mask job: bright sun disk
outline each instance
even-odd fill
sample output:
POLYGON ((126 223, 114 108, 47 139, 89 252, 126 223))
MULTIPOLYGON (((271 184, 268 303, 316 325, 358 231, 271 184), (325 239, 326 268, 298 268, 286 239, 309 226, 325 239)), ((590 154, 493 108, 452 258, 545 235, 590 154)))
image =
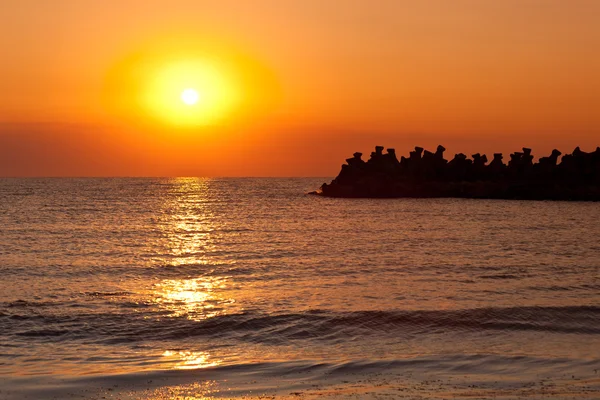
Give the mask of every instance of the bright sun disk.
POLYGON ((189 88, 184 90, 181 94, 181 99, 185 104, 189 105, 193 105, 197 103, 199 99, 199 95, 197 91, 191 88, 189 88))

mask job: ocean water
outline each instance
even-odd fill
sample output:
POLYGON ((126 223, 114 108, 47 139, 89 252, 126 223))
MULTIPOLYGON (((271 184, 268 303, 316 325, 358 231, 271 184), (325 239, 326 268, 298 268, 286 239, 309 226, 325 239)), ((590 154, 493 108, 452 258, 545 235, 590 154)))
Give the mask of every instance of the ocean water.
POLYGON ((495 381, 549 377, 594 376, 600 368, 600 203, 440 199, 330 199, 305 195, 327 179, 184 179, 0 179, 0 374, 7 394, 16 382, 66 382, 70 379, 167 373, 171 377, 196 371, 260 371, 273 376, 312 370, 321 375, 383 372, 395 369, 450 376, 470 373, 495 381))

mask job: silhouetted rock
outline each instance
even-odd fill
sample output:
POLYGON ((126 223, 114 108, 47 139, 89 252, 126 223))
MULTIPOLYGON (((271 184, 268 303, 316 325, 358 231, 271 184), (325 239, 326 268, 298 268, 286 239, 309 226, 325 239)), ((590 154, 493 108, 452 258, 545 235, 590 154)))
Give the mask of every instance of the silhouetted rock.
POLYGON ((544 157, 540 158, 539 163, 539 164, 544 165, 556 166, 558 161, 558 157, 562 154, 559 150, 555 149, 554 149, 549 157, 544 157))
POLYGON ((324 183, 319 190, 311 193, 333 197, 449 197, 552 200, 600 200, 600 146, 592 153, 583 152, 578 146, 571 154, 564 155, 560 163, 557 162, 562 153, 555 149, 550 156, 540 158, 539 163, 534 163, 531 149, 523 147, 522 152, 512 152, 508 166, 503 163, 502 153, 495 153, 492 161, 488 164, 487 156, 476 153, 469 159, 464 153, 459 153, 449 162, 443 158, 445 148, 439 145, 434 153, 417 146, 408 158, 402 156, 399 161, 394 148, 388 148, 384 155, 384 146, 377 146, 367 162, 362 160, 362 153, 354 153, 353 158, 348 158, 337 177, 329 184, 324 183))
POLYGON ((531 149, 527 148, 523 148, 522 165, 526 168, 528 168, 533 165, 533 157, 531 154, 531 149))
POLYGON ((438 145, 435 154, 437 158, 442 159, 443 159, 443 153, 444 153, 446 149, 442 145, 438 145))

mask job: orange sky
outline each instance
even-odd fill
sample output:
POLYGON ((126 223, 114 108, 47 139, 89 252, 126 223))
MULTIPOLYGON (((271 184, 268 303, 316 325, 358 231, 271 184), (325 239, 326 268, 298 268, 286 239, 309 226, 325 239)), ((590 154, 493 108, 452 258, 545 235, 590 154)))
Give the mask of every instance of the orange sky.
POLYGON ((415 144, 433 148, 440 142, 449 149, 448 159, 456 152, 510 152, 529 145, 540 157, 556 147, 566 152, 578 145, 591 152, 600 142, 600 2, 593 0, 415 1, 393 0, 256 0, 252 1, 152 0, 9 0, 0 2, 0 176, 329 176, 337 174, 340 164, 355 151, 370 152, 374 145, 392 146, 405 155, 415 144), (186 85, 205 84, 206 103, 189 108, 168 94, 186 85), (196 73, 198 66, 216 73, 196 73))

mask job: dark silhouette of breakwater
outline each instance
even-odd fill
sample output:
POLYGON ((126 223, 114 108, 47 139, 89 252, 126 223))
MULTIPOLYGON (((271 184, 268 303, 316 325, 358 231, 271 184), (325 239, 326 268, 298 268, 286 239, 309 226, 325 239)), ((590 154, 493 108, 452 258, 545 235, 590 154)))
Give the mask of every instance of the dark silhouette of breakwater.
POLYGON ((537 164, 533 162, 534 157, 529 147, 511 154, 507 164, 504 163, 502 153, 495 153, 489 163, 486 155, 477 153, 468 158, 465 154, 459 153, 450 161, 444 159, 445 148, 439 145, 434 153, 417 146, 407 158, 403 156, 398 160, 394 149, 390 148, 384 153, 384 146, 377 146, 367 162, 362 159, 362 153, 356 152, 352 158, 347 159, 339 174, 330 184, 324 183, 319 190, 310 193, 330 197, 344 197, 387 198, 410 197, 420 198, 443 197, 506 199, 556 200, 575 200, 600 201, 600 146, 592 153, 582 152, 578 146, 571 154, 565 154, 558 163, 561 152, 555 149, 549 156, 540 158, 537 164))

